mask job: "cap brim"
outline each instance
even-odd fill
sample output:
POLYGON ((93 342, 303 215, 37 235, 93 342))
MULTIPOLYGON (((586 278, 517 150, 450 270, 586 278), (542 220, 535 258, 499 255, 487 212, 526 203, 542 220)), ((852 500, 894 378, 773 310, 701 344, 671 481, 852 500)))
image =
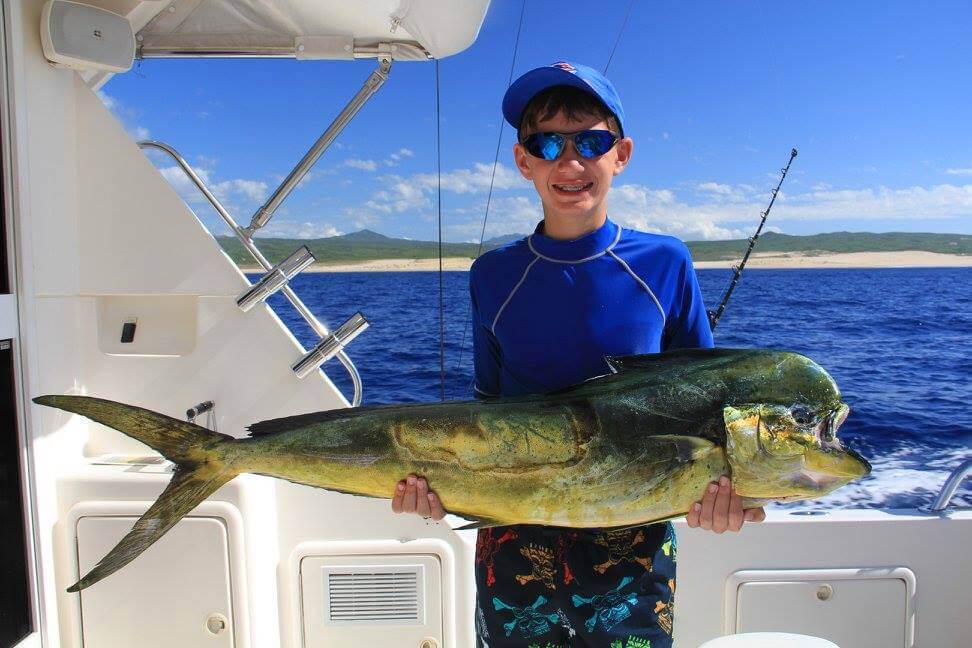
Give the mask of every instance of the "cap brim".
POLYGON ((596 91, 584 80, 574 74, 553 66, 531 70, 516 80, 508 89, 503 99, 502 106, 504 117, 514 128, 519 128, 520 121, 524 110, 531 99, 544 90, 556 86, 572 86, 588 93, 603 103, 596 91))

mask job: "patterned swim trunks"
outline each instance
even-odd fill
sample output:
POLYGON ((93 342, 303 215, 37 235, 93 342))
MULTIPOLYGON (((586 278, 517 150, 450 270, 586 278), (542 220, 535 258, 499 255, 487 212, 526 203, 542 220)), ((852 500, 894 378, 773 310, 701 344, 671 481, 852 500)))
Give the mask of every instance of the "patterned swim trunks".
POLYGON ((481 529, 478 534, 476 556, 477 602, 476 617, 477 645, 486 648, 542 648, 590 646, 600 648, 672 648, 676 554, 676 539, 670 522, 618 530, 576 529, 521 525, 481 529))

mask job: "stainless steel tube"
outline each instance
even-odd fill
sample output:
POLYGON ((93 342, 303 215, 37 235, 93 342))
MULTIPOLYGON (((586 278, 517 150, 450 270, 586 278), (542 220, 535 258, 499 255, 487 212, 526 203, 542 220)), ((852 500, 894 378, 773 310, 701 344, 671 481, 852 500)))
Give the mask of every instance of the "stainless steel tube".
MULTIPOLYGON (((151 140, 137 142, 141 149, 150 148, 160 150, 169 155, 186 174, 230 228, 253 257, 266 271, 270 271, 273 266, 262 254, 250 238, 246 237, 236 222, 181 155, 173 148, 162 142, 151 140)), ((289 285, 280 290, 320 338, 326 338, 330 332, 303 303, 289 285)), ((335 356, 347 370, 352 380, 354 392, 351 404, 356 407, 360 405, 362 398, 362 385, 359 373, 350 358, 342 350, 335 356)))
POLYGON ((302 246, 269 272, 258 282, 242 293, 237 300, 237 304, 244 312, 248 312, 253 306, 266 300, 273 294, 313 262, 315 258, 306 246, 302 246))
POLYGON ((330 335, 322 340, 315 347, 296 363, 292 365, 292 369, 299 378, 303 378, 317 369, 325 362, 342 349, 369 326, 369 321, 358 311, 330 335))
POLYGON ((972 459, 967 459, 957 468, 950 474, 943 487, 930 509, 933 512, 941 512, 947 509, 951 499, 964 479, 972 474, 972 459))
POLYGON ((244 231, 245 236, 250 237, 267 223, 281 203, 304 177, 324 152, 367 101, 387 80, 392 61, 390 57, 384 57, 379 60, 378 68, 372 72, 361 88, 267 200, 254 214, 249 225, 244 231))

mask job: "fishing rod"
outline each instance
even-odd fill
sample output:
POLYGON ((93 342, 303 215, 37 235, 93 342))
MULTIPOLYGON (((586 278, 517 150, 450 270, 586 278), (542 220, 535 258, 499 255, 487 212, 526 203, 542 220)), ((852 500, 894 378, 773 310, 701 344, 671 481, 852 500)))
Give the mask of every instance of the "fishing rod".
POLYGON ((761 234, 763 227, 772 208, 793 161, 798 154, 797 149, 793 148, 786 166, 781 171, 780 181, 772 191, 771 198, 766 210, 761 212, 761 220, 753 236, 749 237, 748 247, 740 263, 732 266, 734 273, 717 309, 707 311, 711 331, 714 330, 725 309, 729 299, 738 283, 744 268, 761 234))

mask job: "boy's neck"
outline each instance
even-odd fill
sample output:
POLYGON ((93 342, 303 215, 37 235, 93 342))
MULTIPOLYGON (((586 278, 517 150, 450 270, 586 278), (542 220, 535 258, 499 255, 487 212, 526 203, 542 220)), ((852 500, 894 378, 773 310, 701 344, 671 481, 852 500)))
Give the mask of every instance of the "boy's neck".
POLYGON ((578 239, 602 227, 606 221, 606 209, 596 214, 584 215, 572 215, 566 216, 550 212, 544 207, 543 234, 551 239, 568 241, 578 239))

